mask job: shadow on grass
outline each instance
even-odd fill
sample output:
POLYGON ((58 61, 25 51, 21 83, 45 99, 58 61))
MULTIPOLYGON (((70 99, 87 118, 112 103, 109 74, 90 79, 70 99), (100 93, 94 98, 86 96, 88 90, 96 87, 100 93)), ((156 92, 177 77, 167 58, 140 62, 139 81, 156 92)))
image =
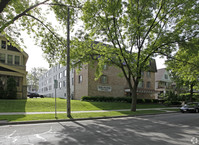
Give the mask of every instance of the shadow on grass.
MULTIPOLYGON (((114 110, 125 109, 129 109, 129 111, 131 107, 131 103, 117 102, 87 102, 94 106, 102 110, 114 110)), ((138 109, 155 108, 165 108, 165 106, 161 104, 156 104, 146 103, 144 104, 137 104, 136 107, 138 109)))
MULTIPOLYGON (((26 107, 27 99, 0 99, 0 113, 16 112, 24 112, 25 114, 26 110, 26 107)), ((11 122, 12 121, 17 120, 17 119, 25 117, 25 115, 13 115, 11 122)), ((6 120, 10 121, 9 117, 10 119, 9 115, 1 115, 0 118, 0 120, 6 120)))

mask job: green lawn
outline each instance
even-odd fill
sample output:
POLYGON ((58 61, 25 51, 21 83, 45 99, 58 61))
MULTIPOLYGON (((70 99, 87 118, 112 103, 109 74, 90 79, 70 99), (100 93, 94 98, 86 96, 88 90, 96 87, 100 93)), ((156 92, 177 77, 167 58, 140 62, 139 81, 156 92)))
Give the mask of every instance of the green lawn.
MULTIPOLYGON (((0 100, 0 112, 53 112, 54 110, 55 101, 54 98, 31 98, 33 99, 21 100, 0 100)), ((130 109, 130 103, 110 102, 88 102, 76 100, 71 100, 71 110, 74 111, 79 111, 98 110, 105 110, 124 109, 130 109)), ((66 101, 67 100, 58 98, 57 101, 57 111, 66 111, 66 101)), ((137 109, 146 108, 161 108, 166 107, 158 104, 157 104, 138 104, 137 107, 137 109)))
MULTIPOLYGON (((72 114, 72 118, 74 119, 81 118, 86 118, 103 117, 120 116, 136 115, 147 114, 156 114, 163 113, 166 111, 154 110, 142 110, 134 112, 126 111, 117 112, 115 111, 106 112, 90 113, 76 113, 72 114)), ((4 115, 0 116, 0 120, 5 120, 13 122, 18 121, 23 121, 40 120, 51 120, 55 119, 55 118, 54 114, 38 114, 36 115, 4 115)), ((57 119, 70 119, 66 117, 66 114, 57 114, 57 119)))

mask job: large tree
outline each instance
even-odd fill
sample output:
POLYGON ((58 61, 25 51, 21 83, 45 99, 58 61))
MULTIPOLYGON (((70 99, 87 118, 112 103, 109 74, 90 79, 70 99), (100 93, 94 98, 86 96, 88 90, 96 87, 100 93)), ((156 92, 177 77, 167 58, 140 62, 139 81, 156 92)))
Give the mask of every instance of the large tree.
POLYGON ((169 58, 166 63, 168 67, 168 70, 170 70, 174 77, 174 80, 177 80, 175 81, 183 83, 183 85, 188 86, 190 91, 190 101, 192 101, 193 91, 194 87, 195 89, 199 89, 199 39, 197 38, 198 39, 193 39, 191 40, 180 44, 179 50, 177 52, 173 57, 169 57, 169 58))
MULTIPOLYGON (((137 90, 138 84, 141 79, 141 72, 148 70, 151 58, 159 54, 168 55, 176 49, 178 44, 194 37, 198 37, 198 22, 199 0, 192 1, 188 0, 103 0, 86 0, 81 4, 82 6, 80 15, 83 22, 83 29, 79 29, 76 34, 76 38, 73 37, 72 44, 72 56, 73 62, 77 62, 77 64, 84 63, 89 63, 93 60, 98 62, 97 74, 100 75, 104 64, 107 63, 114 65, 120 68, 129 85, 130 90, 132 94, 132 103, 131 110, 136 111, 137 90), (96 39, 97 40, 103 43, 93 43, 96 39)), ((62 56, 61 63, 65 58, 65 51, 63 51, 63 45, 57 41, 51 41, 53 37, 52 35, 47 35, 43 41, 44 51, 48 54, 48 58, 51 59, 56 56, 62 56), (56 44, 56 49, 54 45, 54 44, 56 44)), ((54 8, 59 21, 65 24, 66 20, 64 16, 59 13, 63 10, 63 8, 58 10, 54 8)), ((65 41, 67 39, 63 38, 61 39, 65 41)))

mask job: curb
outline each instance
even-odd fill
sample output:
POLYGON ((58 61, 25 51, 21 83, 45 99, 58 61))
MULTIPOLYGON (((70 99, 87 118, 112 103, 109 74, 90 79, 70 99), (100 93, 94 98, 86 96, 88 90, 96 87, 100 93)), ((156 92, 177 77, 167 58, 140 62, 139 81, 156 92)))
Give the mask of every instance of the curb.
POLYGON ((43 120, 27 121, 21 121, 13 122, 9 122, 6 120, 1 120, 0 122, 0 126, 8 125, 12 125, 27 124, 45 123, 61 122, 66 122, 73 121, 71 122, 77 121, 90 120, 103 119, 118 118, 130 117, 145 116, 150 115, 148 116, 154 115, 158 115, 169 114, 180 113, 178 112, 162 112, 164 113, 152 114, 154 113, 150 114, 131 115, 121 116, 116 116, 104 117, 100 117, 86 118, 68 119, 59 119, 47 120, 43 120))

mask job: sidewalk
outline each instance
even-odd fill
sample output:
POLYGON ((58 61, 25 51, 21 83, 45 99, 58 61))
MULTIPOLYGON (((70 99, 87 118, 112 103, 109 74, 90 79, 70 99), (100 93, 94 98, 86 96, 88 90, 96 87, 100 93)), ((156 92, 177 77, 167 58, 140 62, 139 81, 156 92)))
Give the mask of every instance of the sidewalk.
MULTIPOLYGON (((27 115, 42 114, 53 114, 56 112, 2 112, 4 113, 0 113, 0 115, 27 115)), ((90 113, 103 112, 118 111, 130 111, 130 109, 121 109, 117 110, 100 110, 84 111, 71 111, 71 113, 90 113)), ((137 111, 142 110, 162 110, 166 111, 165 110, 166 109, 178 109, 178 107, 171 107, 167 108, 151 108, 141 109, 136 109, 137 111)), ((63 112, 57 111, 57 114, 63 114, 67 112, 63 112)), ((174 112, 172 111, 167 111, 166 112, 174 112)))

